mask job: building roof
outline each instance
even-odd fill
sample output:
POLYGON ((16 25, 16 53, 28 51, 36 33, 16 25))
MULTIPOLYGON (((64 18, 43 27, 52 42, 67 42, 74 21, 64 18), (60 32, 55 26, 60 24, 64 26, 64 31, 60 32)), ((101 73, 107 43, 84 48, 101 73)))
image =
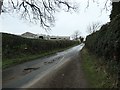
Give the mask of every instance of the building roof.
POLYGON ((21 36, 25 36, 26 37, 28 36, 33 37, 37 35, 29 32, 24 32, 26 33, 21 34, 21 36))

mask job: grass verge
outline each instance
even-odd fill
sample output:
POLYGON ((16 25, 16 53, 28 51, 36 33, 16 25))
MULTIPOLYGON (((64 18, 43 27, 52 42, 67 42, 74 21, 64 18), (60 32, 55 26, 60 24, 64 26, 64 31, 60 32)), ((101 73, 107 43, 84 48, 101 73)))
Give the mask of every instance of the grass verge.
POLYGON ((101 59, 102 58, 99 58, 94 55, 93 55, 89 52, 88 51, 86 48, 83 48, 81 52, 82 68, 88 81, 90 89, 91 88, 111 88, 115 87, 115 83, 113 79, 109 77, 108 73, 106 72, 105 67, 102 62, 101 59))
POLYGON ((2 62, 2 69, 5 69, 19 64, 33 60, 47 56, 49 56, 56 53, 61 51, 66 50, 76 45, 72 45, 72 46, 66 48, 53 50, 54 51, 45 52, 40 54, 30 55, 25 55, 25 54, 21 57, 10 59, 3 59, 2 62))

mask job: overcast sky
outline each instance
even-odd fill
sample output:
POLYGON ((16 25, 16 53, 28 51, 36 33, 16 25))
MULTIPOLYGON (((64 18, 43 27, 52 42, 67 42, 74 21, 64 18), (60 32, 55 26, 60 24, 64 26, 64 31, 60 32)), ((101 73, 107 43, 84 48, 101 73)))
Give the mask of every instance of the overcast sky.
POLYGON ((101 9, 103 8, 104 2, 106 0, 101 0, 98 8, 97 4, 91 2, 89 8, 87 9, 85 9, 86 5, 86 0, 75 0, 80 4, 79 7, 80 5, 79 14, 78 12, 76 13, 72 13, 72 14, 67 12, 67 13, 63 11, 60 12, 56 14, 56 20, 55 25, 52 29, 52 30, 47 32, 38 25, 34 24, 30 24, 30 23, 24 20, 20 20, 22 19, 15 17, 17 16, 13 16, 6 14, 2 14, 0 17, 0 31, 8 33, 17 34, 21 34, 25 32, 31 32, 36 34, 40 33, 39 34, 55 35, 66 36, 70 36, 77 30, 79 30, 80 31, 82 36, 86 36, 87 35, 86 28, 90 23, 98 21, 102 23, 102 24, 106 24, 104 23, 109 22, 109 19, 110 11, 106 12, 104 9, 101 14, 101 9))

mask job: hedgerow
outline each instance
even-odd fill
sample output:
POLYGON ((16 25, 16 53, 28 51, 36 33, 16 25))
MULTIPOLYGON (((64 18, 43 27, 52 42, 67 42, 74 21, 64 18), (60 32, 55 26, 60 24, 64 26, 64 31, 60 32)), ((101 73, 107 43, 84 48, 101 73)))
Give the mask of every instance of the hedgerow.
POLYGON ((25 55, 30 55, 39 54, 52 51, 53 50, 55 50, 64 48, 74 45, 79 43, 77 41, 65 40, 56 41, 54 40, 55 41, 49 40, 33 39, 25 38, 15 35, 12 34, 2 33, 2 54, 3 60, 8 59, 19 57, 21 57, 25 55))
MULTIPOLYGON (((105 65, 106 63, 107 70, 110 74, 113 77, 117 78, 117 83, 120 88, 120 81, 119 83, 120 79, 120 11, 114 12, 118 9, 114 10, 114 6, 113 9, 111 16, 112 17, 111 22, 106 24, 102 26, 100 30, 90 35, 86 38, 86 46, 89 50, 90 51, 94 54, 98 56, 103 58, 105 65)), ((120 3, 120 2, 119 2, 118 7, 120 3)))

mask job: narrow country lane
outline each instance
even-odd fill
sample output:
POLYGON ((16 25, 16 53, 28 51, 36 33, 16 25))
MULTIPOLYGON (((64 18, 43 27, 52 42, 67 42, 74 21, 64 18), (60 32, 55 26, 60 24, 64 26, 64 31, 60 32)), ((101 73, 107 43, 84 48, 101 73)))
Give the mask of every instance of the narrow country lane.
POLYGON ((87 83, 85 79, 84 74, 81 69, 80 62, 80 56, 79 58, 78 53, 75 57, 71 58, 72 59, 68 62, 64 64, 59 68, 53 71, 48 75, 37 82, 35 85, 31 86, 31 88, 37 88, 35 87, 40 88, 87 88, 87 83))
POLYGON ((3 88, 85 88, 87 87, 87 83, 85 79, 84 74, 82 71, 81 66, 79 53, 82 48, 83 48, 84 44, 81 44, 79 45, 64 51, 51 56, 42 58, 32 61, 12 67, 3 71, 3 88))

